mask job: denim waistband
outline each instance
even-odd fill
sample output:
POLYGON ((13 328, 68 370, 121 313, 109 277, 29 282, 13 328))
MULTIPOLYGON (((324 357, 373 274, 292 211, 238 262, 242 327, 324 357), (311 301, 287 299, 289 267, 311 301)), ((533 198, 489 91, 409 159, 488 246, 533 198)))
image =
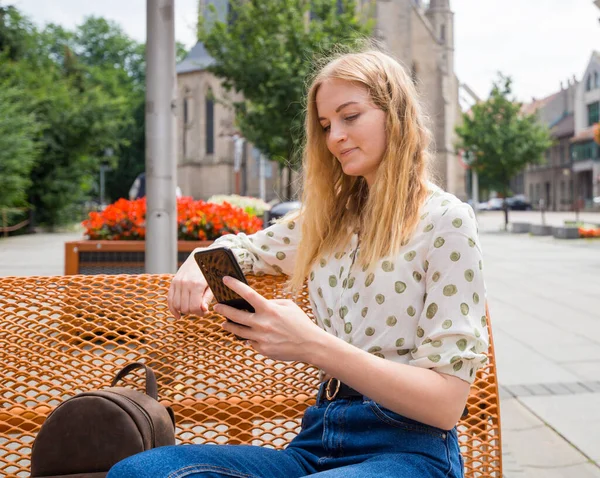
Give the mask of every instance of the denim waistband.
MULTIPOLYGON (((337 400, 350 400, 354 401, 365 400, 369 398, 363 395, 349 396, 336 396, 331 400, 326 399, 326 391, 329 381, 329 380, 320 383, 316 399, 317 405, 320 405, 326 402, 329 402, 337 400)), ((342 391, 346 391, 345 387, 346 388, 353 392, 357 392, 356 390, 350 387, 342 382, 340 382, 340 387, 342 391)), ((337 387, 336 386, 335 382, 333 382, 330 389, 330 392, 333 393, 337 387)))

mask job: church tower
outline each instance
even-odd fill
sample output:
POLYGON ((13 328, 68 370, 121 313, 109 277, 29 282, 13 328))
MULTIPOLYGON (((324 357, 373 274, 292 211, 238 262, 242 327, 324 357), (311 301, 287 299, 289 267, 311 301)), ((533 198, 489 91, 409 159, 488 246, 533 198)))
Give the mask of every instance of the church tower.
POLYGON ((449 0, 431 0, 425 14, 428 19, 439 42, 443 49, 444 55, 443 57, 447 74, 454 74, 454 15, 450 8, 449 0))
POLYGON ((431 25, 440 53, 438 62, 439 86, 440 95, 437 111, 439 116, 435 120, 437 158, 438 166, 447 165, 439 173, 446 173, 443 181, 447 190, 454 193, 461 198, 465 198, 465 172, 461 167, 454 151, 454 144, 456 140, 455 126, 460 119, 461 113, 458 100, 458 91, 459 83, 454 71, 454 14, 451 10, 449 0, 431 0, 424 14, 431 25))
MULTIPOLYGON (((466 172, 456 155, 454 145, 456 140, 455 127, 462 118, 458 100, 458 81, 454 69, 454 15, 447 0, 358 0, 357 9, 365 8, 375 21, 374 37, 410 72, 418 91, 433 134, 435 153, 432 166, 433 180, 442 187, 462 199, 466 199, 465 182, 466 172)), ((200 188, 200 179, 192 180, 193 174, 183 170, 198 170, 209 165, 223 167, 229 163, 233 164, 231 148, 219 131, 228 131, 233 127, 234 119, 233 112, 227 110, 217 103, 213 104, 209 91, 219 98, 222 93, 220 81, 205 69, 213 60, 205 50, 202 44, 198 43, 183 62, 178 67, 178 80, 182 98, 188 97, 188 109, 184 103, 182 111, 187 111, 186 120, 181 120, 180 130, 182 137, 180 173, 196 188, 200 188)), ((194 189, 187 190, 181 186, 185 193, 201 197, 214 188, 226 191, 230 182, 224 170, 218 174, 212 173, 211 180, 202 185, 202 195, 194 189), (215 180, 221 174, 221 181, 215 180)), ((205 14, 209 6, 214 6, 219 21, 230 21, 229 0, 198 0, 199 14, 205 14)), ((249 187, 248 195, 254 191, 249 187)))

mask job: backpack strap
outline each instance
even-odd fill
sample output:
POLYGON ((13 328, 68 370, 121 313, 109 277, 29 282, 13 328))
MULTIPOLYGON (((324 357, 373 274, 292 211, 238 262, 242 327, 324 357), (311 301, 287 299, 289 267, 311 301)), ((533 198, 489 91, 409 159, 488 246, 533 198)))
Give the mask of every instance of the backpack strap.
POLYGON ((114 387, 118 382, 120 380, 129 373, 134 370, 141 368, 145 369, 146 379, 146 394, 155 400, 158 400, 158 391, 156 378, 154 373, 151 368, 144 364, 139 362, 135 362, 127 365, 116 375, 111 384, 111 387, 114 387))

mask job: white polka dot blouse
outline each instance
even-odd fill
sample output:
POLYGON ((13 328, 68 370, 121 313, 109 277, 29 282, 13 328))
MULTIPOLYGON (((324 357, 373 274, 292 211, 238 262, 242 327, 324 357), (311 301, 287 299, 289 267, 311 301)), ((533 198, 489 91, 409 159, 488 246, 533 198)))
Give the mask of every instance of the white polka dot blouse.
MULTIPOLYGON (((383 359, 430 369, 456 376, 472 384, 476 371, 487 362, 488 337, 485 306, 486 300, 482 257, 476 221, 472 207, 430 183, 430 193, 421 209, 420 221, 413 237, 395 256, 381 259, 372 270, 365 270, 353 262, 360 252, 358 236, 354 235, 346 248, 316 261, 308 279, 308 287, 311 303, 318 325, 328 332, 383 359)), ((227 247, 232 250, 245 273, 264 274, 288 274, 292 272, 301 230, 300 219, 273 225, 252 235, 239 234, 220 237, 210 247, 227 247)))

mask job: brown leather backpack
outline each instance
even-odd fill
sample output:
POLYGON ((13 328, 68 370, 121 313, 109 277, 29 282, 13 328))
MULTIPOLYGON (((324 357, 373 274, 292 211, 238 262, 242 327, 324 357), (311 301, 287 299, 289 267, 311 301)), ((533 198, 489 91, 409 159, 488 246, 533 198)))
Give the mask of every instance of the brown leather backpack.
POLYGON ((34 442, 31 460, 31 478, 97 478, 106 476, 110 468, 119 461, 134 454, 157 447, 175 444, 175 419, 171 408, 162 406, 157 400, 157 384, 153 370, 141 363, 130 363, 115 376, 110 388, 78 394, 62 403, 50 414, 42 426, 34 442), (146 394, 116 385, 128 372, 143 367, 146 373, 146 394))

